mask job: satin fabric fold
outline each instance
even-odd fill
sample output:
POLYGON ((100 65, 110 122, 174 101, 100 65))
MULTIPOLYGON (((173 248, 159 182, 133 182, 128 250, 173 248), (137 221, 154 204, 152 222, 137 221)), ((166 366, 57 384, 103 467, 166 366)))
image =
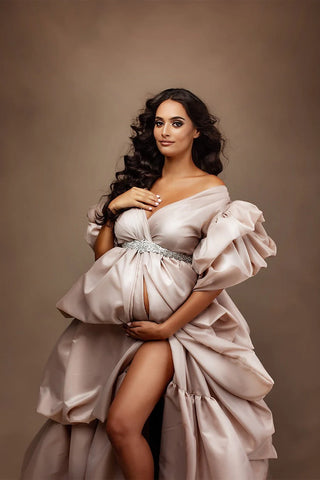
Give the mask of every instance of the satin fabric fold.
MULTIPOLYGON (((224 289, 205 310, 168 339, 173 355, 174 375, 164 394, 159 469, 159 480, 230 480, 265 480, 268 468, 268 459, 278 457, 271 440, 274 429, 272 414, 264 399, 273 386, 273 380, 261 363, 254 350, 247 322, 225 289, 257 274, 260 269, 267 266, 265 258, 276 254, 276 246, 262 225, 265 220, 262 211, 251 203, 239 200, 231 201, 226 187, 221 185, 161 208, 148 219, 143 209, 130 208, 119 216, 115 225, 115 246, 99 258, 71 287, 55 305, 65 317, 74 318, 56 343, 48 361, 42 380, 37 411, 49 419, 31 443, 25 455, 21 479, 37 480, 42 479, 124 480, 105 430, 108 409, 141 342, 126 336, 120 327, 124 321, 137 320, 165 321, 186 299, 193 291, 224 289), (171 250, 193 255, 192 265, 151 252, 139 252, 118 247, 117 243, 136 239, 147 239, 171 250), (146 283, 149 302, 149 317, 146 312, 143 300, 143 279, 146 283), (51 452, 50 461, 46 458, 49 447, 51 452)), ((100 208, 97 204, 89 209, 85 239, 92 248, 101 227, 94 222, 94 212, 100 208)))

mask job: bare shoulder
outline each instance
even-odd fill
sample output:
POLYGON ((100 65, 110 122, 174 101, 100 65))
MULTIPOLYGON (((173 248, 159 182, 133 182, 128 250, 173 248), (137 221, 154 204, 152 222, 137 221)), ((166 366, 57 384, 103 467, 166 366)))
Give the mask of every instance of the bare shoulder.
POLYGON ((215 186, 224 185, 226 186, 222 179, 216 176, 217 175, 208 174, 208 175, 204 177, 204 188, 210 188, 215 186))

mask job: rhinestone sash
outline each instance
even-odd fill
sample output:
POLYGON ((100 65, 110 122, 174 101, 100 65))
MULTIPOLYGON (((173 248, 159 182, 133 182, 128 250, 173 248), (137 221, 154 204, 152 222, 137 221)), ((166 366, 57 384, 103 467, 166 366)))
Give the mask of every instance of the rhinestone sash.
POLYGON ((135 240, 117 245, 121 247, 135 249, 140 252, 151 252, 160 254, 160 255, 176 259, 191 264, 192 262, 192 256, 183 253, 172 251, 153 242, 145 239, 135 240))

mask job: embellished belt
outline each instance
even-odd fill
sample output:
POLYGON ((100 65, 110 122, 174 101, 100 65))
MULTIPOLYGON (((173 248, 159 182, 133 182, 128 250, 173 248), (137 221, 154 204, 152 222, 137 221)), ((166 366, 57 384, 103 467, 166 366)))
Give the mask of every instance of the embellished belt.
POLYGON ((176 259, 191 264, 192 262, 192 256, 183 253, 172 251, 153 242, 145 239, 135 240, 118 244, 121 247, 135 249, 140 252, 151 252, 160 254, 160 255, 176 259))

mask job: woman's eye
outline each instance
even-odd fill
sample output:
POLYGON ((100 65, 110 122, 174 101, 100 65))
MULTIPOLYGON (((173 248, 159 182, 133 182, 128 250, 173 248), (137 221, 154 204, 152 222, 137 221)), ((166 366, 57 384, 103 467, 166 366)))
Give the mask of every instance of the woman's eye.
MULTIPOLYGON (((183 123, 179 121, 176 121, 171 124, 174 125, 176 127, 180 127, 184 124, 183 123)), ((154 125, 158 127, 162 125, 164 123, 160 121, 155 121, 154 125)))

